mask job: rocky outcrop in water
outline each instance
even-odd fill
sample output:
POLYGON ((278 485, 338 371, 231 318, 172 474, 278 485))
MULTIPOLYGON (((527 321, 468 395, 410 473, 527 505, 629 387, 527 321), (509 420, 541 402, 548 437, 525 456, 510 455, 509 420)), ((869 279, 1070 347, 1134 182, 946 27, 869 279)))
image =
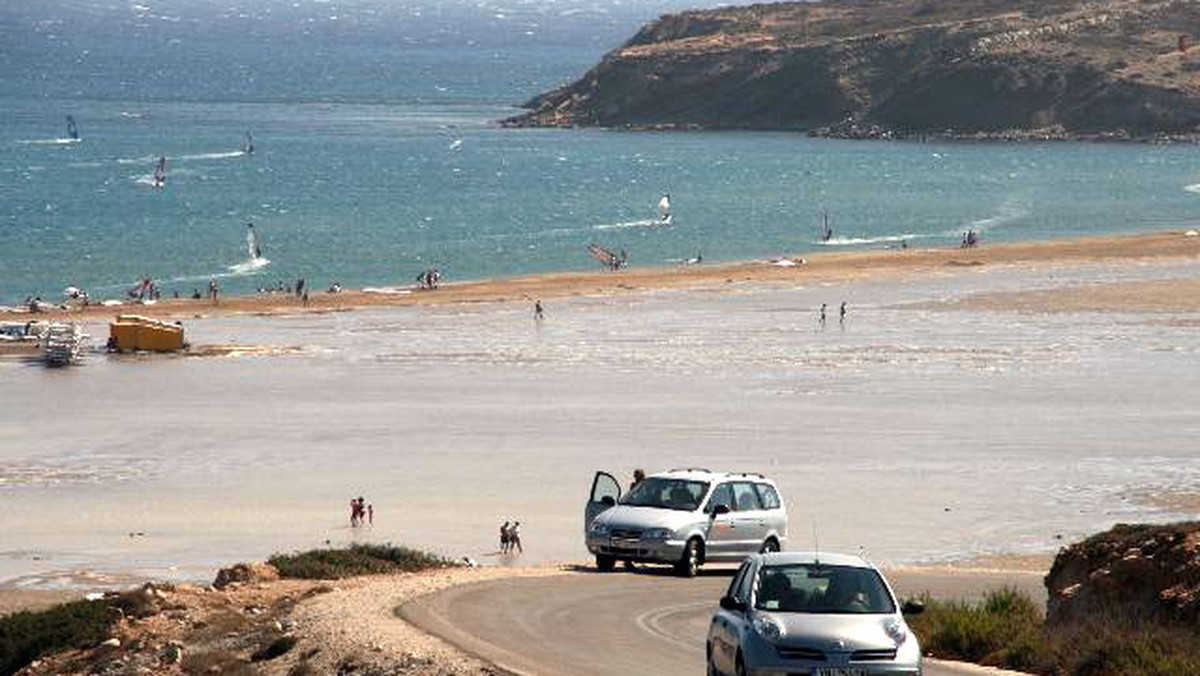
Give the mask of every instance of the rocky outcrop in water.
POLYGON ((1200 620, 1200 521, 1162 526, 1122 525, 1061 550, 1046 578, 1048 593, 1048 621, 1052 623, 1069 623, 1096 616, 1109 616, 1160 621, 1195 626, 1200 620))
POLYGON ((513 126, 593 126, 650 128, 808 129, 812 134, 855 138, 933 135, 1021 138, 1132 138, 1190 136, 1200 131, 1200 51, 1191 47, 1192 35, 1200 37, 1200 2, 1116 0, 1112 2, 981 0, 942 3, 935 0, 833 0, 824 2, 759 5, 670 14, 651 23, 578 80, 527 102, 528 112, 504 122, 513 126))

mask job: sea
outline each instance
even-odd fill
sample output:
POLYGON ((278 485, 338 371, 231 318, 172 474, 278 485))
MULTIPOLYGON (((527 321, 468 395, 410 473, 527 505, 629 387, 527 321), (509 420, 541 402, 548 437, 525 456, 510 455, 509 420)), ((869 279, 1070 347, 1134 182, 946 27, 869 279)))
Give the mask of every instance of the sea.
POLYGON ((597 0, 448 2, 166 0, 123 3, 53 0, 0 6, 0 289, 0 306, 35 296, 56 301, 67 286, 81 287, 97 299, 120 298, 145 276, 154 279, 165 294, 189 294, 215 278, 226 293, 248 293, 306 278, 309 288, 408 285, 425 269, 438 268, 447 281, 596 268, 587 245, 627 251, 632 266, 671 266, 696 256, 715 262, 834 250, 955 244, 970 229, 990 243, 1189 227, 1200 213, 1200 151, 1189 145, 867 142, 811 139, 798 132, 658 132, 593 129, 507 129, 498 125, 530 97, 576 78, 658 14, 691 6, 678 0, 597 0), (263 260, 251 262, 244 235, 250 222, 256 226, 263 260), (656 205, 665 193, 673 203, 672 224, 660 226, 656 205), (154 164, 161 155, 167 162, 166 186, 153 187, 154 164), (80 142, 67 142, 66 116, 77 122, 80 142), (826 213, 834 233, 827 242, 819 236, 826 213), (243 152, 247 132, 253 135, 254 154, 243 152))
MULTIPOLYGON (((109 355, 93 349, 78 368, 56 369, 8 358, 0 366, 0 587, 113 587, 148 578, 208 580, 218 565, 295 549, 360 542, 397 542, 493 564, 585 559, 580 523, 593 472, 695 466, 764 473, 778 481, 792 519, 790 547, 863 551, 888 564, 940 562, 996 553, 1045 554, 1117 522, 1183 519, 1200 480, 1192 373, 1200 350, 1196 314, 994 312, 958 310, 945 301, 980 293, 1195 278, 1195 260, 961 268, 899 279, 756 285, 546 299, 546 320, 534 321, 528 302, 387 308, 282 317, 199 317, 184 324, 193 346, 241 346, 224 357, 109 355), (496 528, 520 519, 527 551, 516 561, 495 551, 496 528), (375 526, 351 529, 346 506, 359 494, 375 505, 375 526), (850 304, 846 322, 817 323, 817 307, 850 304)), ((1200 150, 1191 145, 837 141, 776 132, 640 132, 594 129, 507 129, 497 124, 531 96, 577 77, 657 14, 689 7, 681 0, 412 0, 19 0, 0 4, 0 305, 58 298, 67 285, 118 300, 144 276, 184 296, 216 279, 226 293, 248 293, 305 278, 311 288, 405 285, 429 267, 450 281, 598 267, 587 245, 627 251, 632 266, 673 266, 700 254, 706 262, 896 247, 955 246, 969 229, 986 244, 1194 227, 1200 213, 1200 150), (664 192, 674 205, 669 228, 654 222, 664 192), (254 223, 263 256, 250 261, 246 224, 254 223), (167 158, 166 185, 153 188, 154 163, 167 158), (66 137, 66 116, 77 121, 79 142, 66 137), (827 213, 834 236, 819 237, 827 213)), ((100 346, 108 327, 92 321, 83 327, 100 346)))

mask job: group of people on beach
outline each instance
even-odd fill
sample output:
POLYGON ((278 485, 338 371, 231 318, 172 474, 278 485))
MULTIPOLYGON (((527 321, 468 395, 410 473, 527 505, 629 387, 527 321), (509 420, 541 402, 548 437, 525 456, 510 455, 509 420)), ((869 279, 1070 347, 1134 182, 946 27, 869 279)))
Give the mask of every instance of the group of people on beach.
POLYGON ((515 521, 511 522, 507 521, 500 527, 500 554, 510 554, 515 547, 518 553, 523 553, 520 530, 520 521, 515 521))
POLYGON ((365 525, 373 525, 373 517, 374 515, 373 504, 367 504, 362 496, 350 500, 350 521, 351 527, 357 527, 365 525))
POLYGON ((416 279, 420 289, 429 290, 436 289, 441 281, 441 274, 439 270, 435 268, 431 268, 424 271, 419 274, 416 279))
POLYGON ((967 230, 963 235, 960 248, 971 248, 976 246, 979 242, 980 234, 973 230, 967 230))
MULTIPOLYGON (((819 312, 819 324, 822 329, 826 326, 827 316, 827 304, 822 302, 819 312)), ((840 306, 839 311, 839 324, 844 327, 847 315, 847 302, 843 301, 840 306)))

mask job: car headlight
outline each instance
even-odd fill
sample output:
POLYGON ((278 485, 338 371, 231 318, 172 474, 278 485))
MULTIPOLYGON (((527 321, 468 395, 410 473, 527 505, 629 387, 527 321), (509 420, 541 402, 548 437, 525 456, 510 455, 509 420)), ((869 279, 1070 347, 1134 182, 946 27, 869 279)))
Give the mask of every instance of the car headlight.
POLYGON ((778 621, 769 615, 761 614, 756 614, 752 622, 753 629, 763 638, 769 642, 774 643, 784 636, 785 632, 784 626, 778 621))
POLYGON ((904 644, 908 637, 908 630, 906 626, 902 621, 895 619, 890 619, 885 622, 884 628, 887 635, 895 641, 898 647, 904 644))
POLYGON ((665 540, 671 538, 674 534, 672 530, 667 528, 655 528, 643 531, 642 535, 642 539, 651 540, 665 540))
POLYGON ((608 534, 610 530, 610 527, 607 523, 593 522, 591 526, 591 532, 598 535, 603 535, 608 534))

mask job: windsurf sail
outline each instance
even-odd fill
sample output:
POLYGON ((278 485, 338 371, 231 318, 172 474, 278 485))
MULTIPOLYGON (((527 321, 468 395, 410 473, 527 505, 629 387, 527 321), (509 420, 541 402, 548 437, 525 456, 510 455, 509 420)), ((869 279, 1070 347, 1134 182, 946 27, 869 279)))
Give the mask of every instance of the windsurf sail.
POLYGON ((254 260, 262 259, 262 251, 259 245, 255 229, 253 223, 249 223, 247 226, 247 245, 249 257, 254 260))
POLYGON ((67 114, 66 118, 67 126, 67 132, 69 139, 78 140, 79 136, 77 126, 73 116, 67 114))
POLYGON ((153 182, 154 187, 160 188, 164 186, 166 181, 166 160, 165 156, 160 156, 157 163, 154 171, 153 182))
POLYGON ((658 204, 659 220, 665 223, 670 222, 671 218, 671 204, 669 194, 664 193, 658 204))
POLYGON ((828 242, 833 236, 833 231, 830 222, 828 212, 823 212, 823 225, 821 233, 821 238, 823 242, 828 242))
POLYGON ((616 270, 625 265, 627 258, 627 254, 622 250, 620 254, 616 254, 601 246, 593 243, 588 246, 589 254, 594 258, 612 270, 616 270))
POLYGON ((245 139, 243 147, 243 153, 247 155, 253 154, 255 149, 251 132, 247 131, 245 135, 245 139))

